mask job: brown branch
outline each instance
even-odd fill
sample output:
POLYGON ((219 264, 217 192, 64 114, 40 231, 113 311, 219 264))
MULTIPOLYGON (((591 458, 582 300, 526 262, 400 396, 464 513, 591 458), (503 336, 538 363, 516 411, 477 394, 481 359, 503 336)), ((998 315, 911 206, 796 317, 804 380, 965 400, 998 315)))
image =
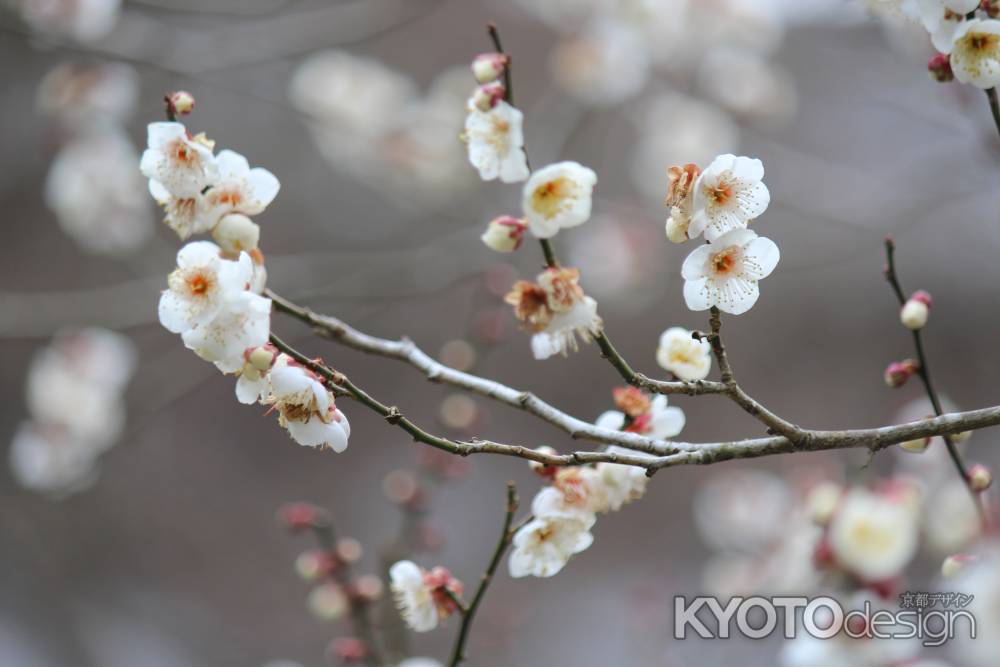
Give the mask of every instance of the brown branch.
POLYGON ((501 534, 490 561, 482 576, 478 587, 468 607, 458 606, 462 611, 462 620, 449 663, 450 667, 455 667, 465 660, 465 645, 477 610, 494 576, 501 559, 511 542, 514 532, 511 528, 514 516, 518 506, 518 499, 514 482, 508 482, 506 508, 501 534))
MULTIPOLYGON (((923 346, 921 329, 915 329, 911 331, 918 362, 917 373, 921 380, 935 415, 940 417, 943 413, 943 409, 938 395, 933 383, 926 354, 923 346)), ((988 519, 981 495, 973 488, 969 472, 953 439, 949 434, 942 434, 943 439, 952 462, 972 496, 983 526, 988 526, 988 519)), ((898 278, 894 259, 895 245, 891 237, 886 237, 884 242, 886 255, 885 277, 897 298, 901 308, 905 305, 907 298, 898 278)))

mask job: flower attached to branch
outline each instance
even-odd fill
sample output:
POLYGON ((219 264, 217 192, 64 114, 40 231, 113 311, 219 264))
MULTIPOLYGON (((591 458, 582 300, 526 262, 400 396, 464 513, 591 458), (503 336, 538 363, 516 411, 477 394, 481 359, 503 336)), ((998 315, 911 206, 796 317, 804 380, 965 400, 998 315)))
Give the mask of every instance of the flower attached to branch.
POLYGON ((974 19, 964 22, 956 33, 950 52, 950 62, 955 78, 961 82, 983 89, 990 89, 1000 84, 1000 21, 991 19, 974 19))
POLYGON ((244 366, 243 353, 248 348, 264 345, 268 341, 270 330, 271 300, 249 291, 242 291, 231 301, 227 302, 210 322, 188 330, 181 334, 183 342, 200 357, 215 364, 222 373, 235 373, 244 366))
POLYGON ((223 216, 229 213, 239 213, 250 216, 262 213, 278 194, 280 184, 277 178, 269 171, 260 167, 250 168, 247 158, 231 150, 222 150, 216 158, 218 179, 204 195, 206 205, 209 229, 215 227, 223 216))
POLYGON ((592 193, 598 179, 594 171, 575 162, 567 161, 549 165, 535 172, 524 186, 522 200, 523 211, 531 231, 538 238, 550 238, 556 235, 560 229, 572 227, 582 224, 590 218, 592 206, 592 193))
POLYGON ((438 566, 430 571, 421 568, 411 561, 404 560, 396 563, 389 569, 390 587, 405 623, 415 632, 427 632, 436 628, 439 622, 456 611, 457 606, 449 593, 459 597, 463 591, 463 584, 453 577, 447 569, 438 566))
POLYGON ((495 52, 477 54, 471 65, 471 69, 476 80, 480 84, 485 84, 500 79, 504 74, 510 58, 507 54, 495 52))
POLYGON ((716 157, 698 177, 693 186, 693 212, 688 232, 689 238, 695 238, 704 232, 706 240, 711 242, 730 231, 746 228, 749 222, 762 214, 770 203, 770 194, 763 182, 764 170, 761 160, 726 154, 716 157))
POLYGON ((481 238, 485 245, 497 252, 506 253, 513 252, 521 246, 527 226, 524 220, 508 216, 501 216, 492 220, 481 238))
POLYGON ((932 299, 929 293, 923 290, 918 290, 905 302, 901 309, 900 314, 901 323, 908 329, 916 331, 923 328, 926 324, 928 320, 932 299))
POLYGON ((350 428, 347 418, 336 408, 333 394, 315 373, 285 355, 279 355, 269 375, 270 392, 264 402, 278 411, 280 424, 298 444, 341 453, 347 448, 350 428))
POLYGON ((535 498, 532 504, 533 520, 521 527, 515 534, 512 541, 513 548, 508 563, 511 577, 533 576, 548 577, 557 574, 566 564, 572 556, 588 548, 593 542, 593 535, 589 532, 595 521, 594 513, 567 504, 561 492, 553 487, 545 487, 535 498))
POLYGON ((673 166, 668 169, 668 191, 665 203, 670 209, 670 214, 666 221, 666 236, 672 243, 681 243, 687 241, 693 206, 693 186, 701 172, 697 165, 689 163, 682 166, 673 166))
POLYGON ((717 238, 710 243, 696 248, 686 259, 682 267, 682 275, 685 280, 684 295, 687 306, 692 310, 699 311, 715 306, 725 312, 736 315, 746 312, 755 304, 759 296, 758 281, 770 275, 779 261, 780 253, 775 243, 747 229, 734 229, 717 238))
POLYGON ((597 302, 585 295, 578 284, 579 270, 572 268, 550 268, 538 275, 538 284, 519 280, 504 300, 514 306, 516 317, 524 323, 527 329, 533 332, 532 349, 535 358, 541 360, 557 354, 565 355, 578 349, 577 335, 587 342, 600 331, 603 324, 597 313, 597 302))
POLYGON ((240 403, 247 404, 253 404, 266 398, 269 391, 269 381, 268 374, 280 355, 278 351, 271 343, 256 347, 246 348, 244 352, 244 365, 237 373, 236 396, 240 403))
POLYGON ((937 50, 944 52, 949 52, 957 34, 964 24, 966 15, 977 8, 980 4, 979 0, 916 0, 916 10, 921 22, 930 35, 932 43, 937 50))
POLYGON ((903 359, 905 360, 890 363, 887 367, 884 373, 884 379, 887 386, 891 388, 896 388, 901 386, 907 382, 914 374, 918 372, 920 367, 918 362, 914 359, 903 359))
POLYGON ((521 111, 501 99, 486 111, 480 110, 476 105, 470 105, 470 110, 465 122, 465 130, 463 136, 466 141, 469 161, 477 170, 484 181, 499 179, 505 183, 520 182, 528 178, 530 173, 524 148, 523 123, 523 115, 521 111))
POLYGON ((685 423, 685 415, 680 408, 673 406, 668 406, 668 398, 664 395, 658 395, 648 402, 647 410, 633 416, 623 412, 613 410, 604 412, 596 421, 596 426, 612 430, 619 430, 637 433, 658 439, 667 439, 677 435, 683 430, 685 423))
POLYGON ((672 373, 678 378, 684 381, 704 380, 711 370, 712 362, 711 347, 707 340, 694 338, 692 332, 682 327, 670 327, 661 334, 656 354, 656 361, 665 370, 672 373))
POLYGON ((140 169, 145 176, 158 182, 170 195, 182 199, 198 195, 207 187, 213 184, 218 178, 218 169, 209 142, 198 137, 191 137, 183 124, 174 122, 155 122, 148 125, 148 146, 141 158, 140 169))
POLYGON ((244 291, 252 276, 252 261, 248 255, 242 254, 236 262, 220 258, 220 248, 211 242, 201 241, 187 244, 177 253, 177 267, 168 277, 168 289, 162 294, 159 304, 159 318, 162 325, 173 333, 182 333, 197 326, 209 322, 229 302, 234 300, 244 291))

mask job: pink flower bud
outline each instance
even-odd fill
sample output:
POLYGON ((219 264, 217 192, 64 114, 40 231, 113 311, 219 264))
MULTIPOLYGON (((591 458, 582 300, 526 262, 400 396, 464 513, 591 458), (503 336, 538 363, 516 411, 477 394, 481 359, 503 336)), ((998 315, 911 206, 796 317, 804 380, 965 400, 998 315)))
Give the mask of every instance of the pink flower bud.
POLYGON ((906 383, 909 379, 919 369, 919 365, 914 359, 907 359, 902 361, 890 363, 885 370, 884 377, 887 386, 894 388, 899 387, 906 383))
POLYGON ((948 54, 938 53, 930 58, 927 65, 929 73, 933 79, 939 82, 949 82, 954 79, 954 75, 951 66, 948 54))
POLYGON ((491 221, 481 238, 485 245, 497 252, 506 253, 513 252, 521 246, 527 226, 524 220, 508 216, 500 216, 491 221))
POLYGON ((451 575, 450 571, 446 568, 439 566, 429 571, 424 572, 423 579, 426 586, 432 590, 432 594, 439 614, 443 618, 449 616, 457 610, 457 606, 451 595, 460 599, 464 589, 463 583, 451 575))
POLYGON ((317 527, 325 524, 325 512, 321 509, 313 505, 306 503, 291 503, 282 507, 279 513, 279 518, 287 527, 293 531, 297 531, 317 527))
POLYGON ((493 52, 479 54, 473 61, 471 67, 472 71, 477 82, 481 84, 485 84, 498 79, 503 75, 510 58, 506 54, 493 52))
POLYGON ((184 116, 189 114, 194 110, 195 104, 195 98, 189 92, 183 91, 177 91, 168 94, 166 98, 166 102, 168 106, 168 110, 177 116, 184 116))
POLYGON ((473 93, 472 98, 473 105, 480 111, 487 112, 493 109, 506 96, 506 90, 502 83, 497 82, 493 82, 477 87, 473 93))
POLYGON ((349 592, 352 599, 364 603, 370 603, 378 601, 382 596, 384 590, 384 586, 382 581, 379 577, 369 574, 358 577, 353 583, 349 592))
POLYGON ((991 486, 993 479, 991 471, 985 466, 980 464, 976 464, 970 468, 968 473, 969 477, 969 485, 974 491, 981 492, 986 490, 991 486))
POLYGON ((349 537, 345 537, 337 540, 335 548, 335 555, 342 562, 350 564, 355 563, 360 560, 363 555, 363 548, 360 542, 356 539, 349 537))
POLYGON ((910 300, 913 300, 921 302, 929 308, 932 306, 932 297, 927 291, 923 290, 918 290, 910 296, 910 300))
POLYGON ((332 640, 327 649, 327 657, 334 663, 357 663, 366 660, 368 656, 368 649, 366 644, 360 639, 353 637, 341 637, 332 640))

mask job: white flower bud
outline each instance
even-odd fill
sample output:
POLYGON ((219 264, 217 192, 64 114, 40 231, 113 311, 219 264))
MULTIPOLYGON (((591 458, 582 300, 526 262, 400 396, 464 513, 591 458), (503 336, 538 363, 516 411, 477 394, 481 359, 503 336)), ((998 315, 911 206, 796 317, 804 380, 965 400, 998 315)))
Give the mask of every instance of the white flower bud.
POLYGON ((491 221, 481 238, 485 245, 497 252, 506 253, 512 252, 520 247, 527 224, 522 220, 509 216, 501 216, 491 221))
POLYGON ((844 490, 837 484, 830 482, 824 482, 811 490, 806 500, 806 512, 812 521, 819 525, 826 525, 833 517, 840 503, 844 490))
POLYGON ((503 100, 506 94, 506 90, 502 84, 498 82, 493 82, 477 87, 473 93, 471 100, 472 105, 477 109, 483 112, 487 112, 496 107, 499 101, 503 100))
POLYGON ((471 68, 477 82, 481 84, 485 84, 498 79, 502 76, 508 62, 508 55, 500 53, 484 53, 477 56, 472 63, 471 68))
POLYGON ((277 357, 278 353, 274 346, 267 345, 254 348, 247 356, 247 361, 249 362, 249 366, 262 373, 269 371, 277 357))
POLYGON ((334 621, 343 617, 349 608, 349 602, 346 595, 339 585, 329 582, 315 587, 308 596, 308 606, 311 612, 319 619, 329 621, 334 621))
POLYGON ((926 325, 929 314, 929 309, 927 305, 920 300, 910 299, 905 303, 900 312, 900 319, 902 323, 907 329, 914 330, 918 330, 922 328, 926 325))
POLYGON ((969 471, 969 485, 975 491, 979 492, 984 491, 990 487, 993 480, 991 471, 985 466, 978 464, 973 466, 969 471))
POLYGON ((686 218, 678 207, 673 207, 671 211, 671 215, 667 218, 665 228, 667 238, 672 242, 678 244, 686 242, 689 239, 688 235, 689 219, 686 218))
POLYGON ((238 256, 241 251, 249 252, 257 248, 259 243, 260 229, 258 225, 250 220, 247 216, 237 213, 231 213, 222 217, 212 231, 213 238, 225 254, 238 256))

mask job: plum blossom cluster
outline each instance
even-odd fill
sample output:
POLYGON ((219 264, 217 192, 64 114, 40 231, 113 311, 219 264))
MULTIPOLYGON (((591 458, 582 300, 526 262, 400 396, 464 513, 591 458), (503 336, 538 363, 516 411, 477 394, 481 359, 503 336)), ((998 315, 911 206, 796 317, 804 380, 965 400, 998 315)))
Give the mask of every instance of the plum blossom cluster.
POLYGON ((908 13, 918 19, 930 35, 931 41, 938 53, 929 60, 928 68, 933 77, 942 82, 954 79, 984 90, 993 88, 1000 83, 1000 19, 1000 7, 990 1, 970 0, 920 0, 904 7, 908 13))
POLYGON ((36 106, 60 128, 54 134, 60 138, 60 147, 52 162, 45 182, 44 199, 61 229, 84 251, 92 254, 121 255, 136 251, 150 238, 153 227, 151 207, 143 192, 143 180, 134 167, 139 155, 124 127, 134 111, 138 96, 138 75, 131 66, 119 63, 81 65, 63 62, 47 73, 39 84, 36 106))
POLYGON ((530 173, 524 148, 523 123, 523 113, 505 100, 507 91, 501 79, 504 75, 508 62, 506 53, 483 53, 475 58, 471 66, 474 77, 479 84, 473 92, 467 103, 468 112, 462 137, 467 146, 469 160, 484 181, 499 179, 506 184, 524 181, 530 173))
MULTIPOLYGON (((514 534, 508 565, 512 577, 550 577, 562 570, 571 557, 587 549, 594 542, 591 530, 596 522, 597 515, 620 510, 625 504, 640 499, 645 493, 649 477, 637 467, 603 462, 592 466, 564 467, 557 468, 532 463, 532 468, 549 483, 537 493, 531 505, 532 518, 514 534)), ((604 412, 596 422, 600 427, 637 433, 659 438, 668 438, 680 434, 686 419, 679 408, 668 406, 666 396, 649 397, 645 392, 633 387, 621 387, 612 392, 618 410, 604 412)), ((613 446, 606 449, 610 453, 627 453, 625 449, 613 446)))
POLYGON ((541 360, 559 354, 563 355, 578 349, 578 337, 588 342, 600 332, 603 323, 597 312, 597 304, 595 300, 585 295, 578 283, 580 275, 576 268, 547 268, 537 277, 537 282, 517 281, 504 299, 514 307, 514 314, 532 334, 531 345, 534 358, 541 360))
POLYGON ((682 265, 685 301, 690 310, 699 311, 715 307, 722 311, 736 315, 747 312, 759 298, 759 282, 774 270, 781 256, 776 244, 748 229, 748 225, 765 211, 770 201, 770 194, 763 182, 764 170, 761 160, 728 154, 718 156, 702 171, 694 163, 668 169, 668 191, 666 202, 671 212, 666 222, 666 235, 671 242, 680 243, 703 235, 707 243, 692 251, 682 265))
MULTIPOLYGON (((315 372, 269 345, 271 300, 262 296, 266 278, 263 253, 259 249, 260 229, 249 217, 263 212, 279 191, 278 179, 264 168, 250 168, 246 158, 228 149, 214 155, 214 143, 202 134, 192 135, 180 122, 159 122, 148 125, 149 146, 141 158, 140 169, 149 180, 149 191, 166 211, 166 223, 184 240, 194 234, 210 232, 214 241, 190 241, 178 251, 176 269, 168 276, 167 287, 159 299, 159 320, 166 329, 181 336, 184 345, 224 373, 237 375, 236 396, 244 404, 262 403, 278 414, 279 423, 298 444, 341 452, 347 447, 351 427, 335 404, 333 392, 315 372)), ((185 93, 173 93, 167 100, 170 113, 188 113, 193 107, 193 100, 185 93)))
POLYGON ((8 454, 11 470, 15 479, 26 488, 60 497, 82 490, 96 479, 100 456, 117 442, 125 425, 124 391, 135 370, 136 356, 133 344, 127 337, 105 329, 90 328, 59 333, 48 346, 34 357, 28 371, 26 398, 31 420, 23 423, 13 438, 8 454))

